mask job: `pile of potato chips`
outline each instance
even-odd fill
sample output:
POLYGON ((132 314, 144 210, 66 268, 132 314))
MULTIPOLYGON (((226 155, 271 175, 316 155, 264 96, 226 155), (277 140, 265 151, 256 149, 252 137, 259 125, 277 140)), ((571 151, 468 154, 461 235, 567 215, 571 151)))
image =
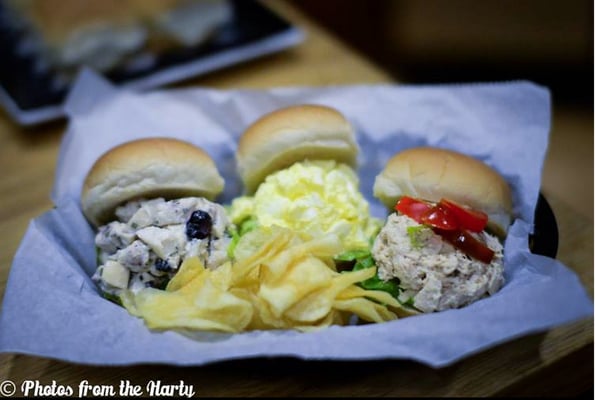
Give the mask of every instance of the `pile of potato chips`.
POLYGON ((361 320, 371 322, 383 322, 395 319, 403 309, 399 302, 386 292, 365 290, 355 284, 375 275, 375 268, 340 273, 335 270, 332 256, 342 251, 341 243, 334 234, 312 240, 304 240, 292 231, 284 228, 257 228, 243 236, 236 248, 234 262, 229 262, 214 270, 206 269, 197 258, 189 258, 184 261, 179 271, 169 283, 165 291, 151 288, 144 289, 137 293, 125 292, 121 297, 122 303, 130 313, 144 319, 150 329, 208 330, 212 331, 235 332, 260 329, 295 329, 303 331, 322 328, 334 324, 346 324, 354 313, 361 320))

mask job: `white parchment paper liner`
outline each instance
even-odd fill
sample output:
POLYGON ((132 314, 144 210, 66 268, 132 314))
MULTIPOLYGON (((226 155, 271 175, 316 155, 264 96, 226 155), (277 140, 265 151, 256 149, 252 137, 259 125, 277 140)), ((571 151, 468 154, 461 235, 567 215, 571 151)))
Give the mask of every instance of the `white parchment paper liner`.
POLYGON ((438 368, 499 343, 593 315, 593 303, 575 274, 556 260, 532 254, 528 248, 550 127, 550 97, 547 89, 528 82, 430 86, 401 86, 387 85, 316 88, 283 88, 264 91, 185 89, 139 94, 117 90, 89 71, 80 77, 66 104, 70 122, 61 147, 52 198, 57 207, 32 221, 13 261, 0 318, 0 351, 30 354, 88 364, 119 365, 142 363, 161 363, 179 365, 201 365, 217 361, 252 357, 293 356, 303 359, 331 360, 410 359, 438 368), (279 107, 299 103, 327 104, 341 110, 355 126, 361 148, 359 172, 362 190, 371 203, 373 215, 384 217, 385 209, 371 196, 374 177, 394 152, 411 146, 426 144, 459 150, 479 158, 500 171, 513 187, 516 218, 506 242, 506 284, 497 294, 461 309, 419 316, 381 324, 330 328, 307 334, 290 331, 259 331, 232 335, 200 332, 192 340, 174 332, 151 332, 127 311, 101 298, 90 277, 95 267, 93 232, 79 209, 79 193, 85 175, 98 157, 114 145, 137 138, 151 136, 173 136, 200 145, 214 157, 226 181, 223 204, 241 193, 232 156, 240 132, 260 115, 279 107))

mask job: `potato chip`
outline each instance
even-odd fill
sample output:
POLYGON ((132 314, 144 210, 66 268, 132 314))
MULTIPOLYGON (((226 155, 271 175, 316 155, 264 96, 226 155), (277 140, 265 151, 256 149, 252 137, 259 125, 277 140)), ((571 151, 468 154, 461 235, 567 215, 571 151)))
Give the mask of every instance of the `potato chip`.
POLYGON ((230 293, 248 302, 252 305, 253 309, 253 313, 252 318, 249 324, 246 328, 246 330, 263 330, 272 328, 270 324, 266 323, 261 315, 261 310, 259 302, 263 302, 257 296, 255 292, 246 288, 231 288, 230 293))
POLYGON ((382 305, 368 300, 368 299, 361 297, 355 298, 341 300, 335 300, 333 307, 339 310, 347 311, 355 314, 360 318, 366 321, 379 323, 389 321, 397 318, 396 314, 395 314, 382 305))
POLYGON ((238 263, 246 262, 249 258, 264 258, 271 252, 277 253, 280 248, 290 248, 296 243, 297 239, 288 229, 273 226, 271 227, 259 227, 245 234, 238 243, 234 251, 235 258, 238 263))
POLYGON ((185 259, 178 273, 169 283, 166 292, 150 288, 143 289, 134 296, 128 291, 122 304, 133 314, 143 317, 150 328, 181 328, 215 330, 230 332, 238 332, 244 329, 251 321, 253 310, 250 303, 227 292, 231 278, 231 265, 223 265, 215 271, 207 270, 196 257, 185 259))
MULTIPOLYGON (((308 257, 291 264, 287 264, 288 271, 280 277, 272 277, 264 271, 262 275, 262 281, 258 295, 270 304, 271 309, 274 315, 280 317, 282 313, 315 290, 329 286, 332 272, 323 262, 316 258, 312 257, 308 257)), ((268 265, 262 268, 267 271, 268 265)))
POLYGON ((260 329, 294 329, 305 332, 324 328, 332 324, 346 324, 354 313, 363 321, 380 322, 396 319, 398 314, 403 312, 401 304, 387 293, 362 289, 357 283, 373 277, 377 271, 373 268, 338 273, 330 258, 344 250, 336 235, 332 234, 316 239, 305 239, 287 228, 272 227, 268 228, 258 228, 244 235, 237 244, 235 263, 229 262, 214 270, 206 269, 196 256, 184 260, 178 272, 163 291, 154 289, 144 289, 137 293, 125 292, 122 297, 123 303, 130 313, 143 318, 148 327, 155 329, 208 330, 231 332, 260 329))
POLYGON ((265 329, 284 329, 289 326, 288 322, 282 317, 276 316, 272 310, 269 303, 264 300, 264 299, 257 295, 254 298, 254 302, 253 304, 258 314, 258 318, 263 325, 265 329))
POLYGON ((138 314, 136 315, 143 317, 148 327, 152 329, 170 329, 183 328, 205 330, 215 330, 227 332, 239 332, 241 327, 226 324, 224 319, 219 318, 211 319, 194 306, 188 297, 177 293, 166 292, 151 288, 147 288, 142 290, 134 296, 134 309, 138 314))
POLYGON ((203 285, 197 294, 192 298, 194 306, 200 310, 200 315, 205 318, 222 322, 229 326, 233 326, 237 331, 242 330, 249 324, 252 317, 253 309, 250 303, 238 297, 227 291, 222 290, 215 285, 210 278, 207 278, 203 285))
MULTIPOLYGON (((237 263, 233 266, 234 270, 233 273, 232 286, 243 286, 258 285, 260 281, 260 265, 264 262, 272 257, 283 249, 289 247, 291 241, 295 239, 288 230, 275 227, 270 229, 263 228, 259 228, 244 235, 236 247, 236 255, 237 263), (245 240, 249 243, 248 248, 254 251, 251 255, 244 254, 243 258, 237 258, 237 248, 243 249, 245 240), (254 243, 262 243, 259 247, 253 249, 254 243), (262 237, 267 238, 264 242, 262 237)), ((243 250, 247 253, 249 250, 243 250)))
POLYGON ((345 289, 337 296, 337 300, 345 300, 355 298, 366 298, 370 299, 394 309, 399 309, 403 307, 397 300, 388 293, 383 291, 371 290, 366 290, 356 285, 352 285, 345 289))
POLYGON ((310 332, 319 330, 328 327, 333 324, 338 322, 335 316, 338 312, 334 311, 329 312, 324 318, 311 324, 305 324, 303 325, 295 322, 290 325, 290 328, 298 330, 302 332, 310 332))
POLYGON ((324 318, 331 313, 334 301, 334 296, 332 296, 332 288, 331 286, 310 293, 303 298, 286 312, 286 315, 293 320, 299 322, 313 322, 324 318))
POLYGON ((367 298, 385 306, 392 311, 399 317, 404 317, 418 315, 420 312, 410 307, 404 306, 396 299, 386 292, 377 290, 367 290, 355 285, 351 285, 337 296, 337 300, 344 300, 356 298, 367 298))
POLYGON ((357 283, 365 280, 370 278, 374 276, 376 272, 375 268, 368 268, 360 270, 344 272, 337 274, 333 281, 333 286, 335 286, 337 291, 341 291, 357 283))
POLYGON ((166 288, 166 291, 175 291, 179 289, 192 280, 197 276, 203 273, 206 268, 204 266, 198 257, 189 257, 184 260, 181 265, 178 272, 174 276, 169 282, 166 288))
POLYGON ((216 269, 209 273, 209 276, 212 282, 221 290, 226 291, 231 287, 233 275, 232 265, 230 261, 220 266, 216 269))
MULTIPOLYGON (((327 235, 325 237, 295 245, 281 252, 269 262, 265 264, 269 272, 273 275, 270 279, 280 278, 294 262, 306 257, 331 257, 340 252, 342 248, 339 239, 336 235, 327 235)), ((328 268, 327 264, 324 266, 328 268)))

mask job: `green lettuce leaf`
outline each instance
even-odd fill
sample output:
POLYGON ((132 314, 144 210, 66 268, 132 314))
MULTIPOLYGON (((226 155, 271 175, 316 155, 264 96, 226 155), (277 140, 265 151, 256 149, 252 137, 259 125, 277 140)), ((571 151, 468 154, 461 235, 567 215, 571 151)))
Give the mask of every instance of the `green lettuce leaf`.
POLYGON ((232 239, 227 249, 227 254, 230 259, 234 259, 235 254, 235 250, 239 241, 242 236, 258 227, 258 220, 254 217, 249 217, 240 222, 236 227, 229 230, 232 239))
MULTIPOLYGON (((372 256, 369 250, 355 250, 339 254, 334 259, 337 261, 355 261, 352 270, 359 270, 367 268, 372 268, 376 267, 375 261, 372 256)), ((378 277, 377 272, 374 277, 367 279, 357 284, 365 290, 378 290, 387 292, 397 299, 401 291, 397 281, 392 280, 390 281, 384 281, 378 277)))
POLYGON ((123 304, 119 296, 105 292, 102 292, 102 297, 120 306, 123 306, 123 304))

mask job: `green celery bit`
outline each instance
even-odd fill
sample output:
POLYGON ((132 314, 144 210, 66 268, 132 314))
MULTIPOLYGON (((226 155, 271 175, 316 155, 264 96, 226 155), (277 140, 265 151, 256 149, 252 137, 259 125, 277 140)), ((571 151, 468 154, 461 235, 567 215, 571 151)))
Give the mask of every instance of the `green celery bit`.
POLYGON ((422 247, 422 243, 420 241, 420 236, 425 230, 430 229, 425 226, 421 225, 417 225, 419 226, 413 226, 407 227, 407 235, 409 236, 412 247, 418 249, 422 247))

